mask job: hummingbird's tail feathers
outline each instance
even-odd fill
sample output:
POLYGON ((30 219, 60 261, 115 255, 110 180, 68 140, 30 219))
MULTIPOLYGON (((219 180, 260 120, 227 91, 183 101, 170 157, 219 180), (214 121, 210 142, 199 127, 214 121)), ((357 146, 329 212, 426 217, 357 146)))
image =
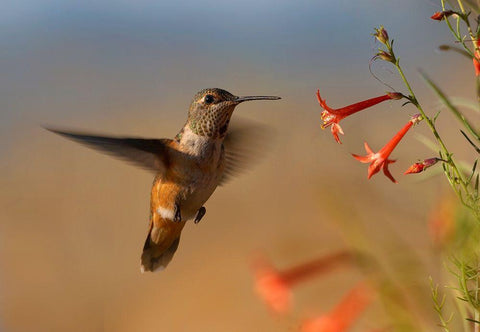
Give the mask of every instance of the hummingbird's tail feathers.
POLYGON ((178 247, 180 239, 180 234, 166 250, 163 250, 164 245, 155 243, 151 241, 151 235, 150 231, 146 239, 141 258, 141 272, 158 272, 163 270, 169 264, 173 257, 178 247))
POLYGON ((89 147, 129 162, 148 170, 154 171, 156 173, 162 173, 165 169, 168 162, 168 157, 171 152, 169 145, 170 140, 166 139, 149 139, 137 138, 117 137, 99 136, 77 132, 54 129, 45 127, 49 131, 79 143, 89 147))

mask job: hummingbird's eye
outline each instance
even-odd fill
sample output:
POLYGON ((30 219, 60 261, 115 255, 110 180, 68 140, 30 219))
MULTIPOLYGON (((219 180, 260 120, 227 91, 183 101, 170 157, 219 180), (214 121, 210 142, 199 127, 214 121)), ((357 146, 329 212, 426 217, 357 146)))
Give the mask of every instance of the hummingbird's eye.
POLYGON ((214 96, 213 96, 209 94, 207 94, 204 98, 205 105, 206 104, 210 104, 214 102, 214 96))

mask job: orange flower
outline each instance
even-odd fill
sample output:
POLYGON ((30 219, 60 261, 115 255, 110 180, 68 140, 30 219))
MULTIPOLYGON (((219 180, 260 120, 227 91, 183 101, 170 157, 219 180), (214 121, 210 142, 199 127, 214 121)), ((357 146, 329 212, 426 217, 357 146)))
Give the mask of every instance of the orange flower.
POLYGON ((284 313, 290 310, 292 299, 292 287, 301 282, 320 274, 330 271, 342 263, 351 259, 351 255, 346 252, 340 252, 297 266, 281 271, 275 269, 272 265, 262 258, 256 260, 253 266, 255 277, 255 287, 258 294, 274 312, 280 313, 284 313))
POLYGON ((370 107, 387 100, 395 99, 399 99, 403 98, 403 95, 399 93, 388 93, 382 96, 377 97, 369 99, 344 107, 337 109, 332 109, 326 104, 326 100, 322 99, 321 98, 319 90, 317 90, 317 98, 319 103, 323 110, 321 114, 321 119, 323 123, 321 127, 324 129, 331 126, 331 131, 334 138, 338 143, 342 143, 341 142, 338 135, 339 133, 343 135, 344 133, 342 129, 339 124, 340 121, 348 116, 370 107))
POLYGON ((317 318, 311 319, 304 322, 301 327, 301 332, 342 332, 347 331, 364 311, 371 301, 373 296, 372 291, 364 282, 360 282, 352 289, 350 291, 332 311, 317 318))
POLYGON ((392 182, 397 183, 397 182, 393 177, 388 168, 388 165, 396 161, 388 159, 388 158, 403 137, 414 124, 418 123, 422 119, 420 114, 415 114, 409 121, 385 146, 376 153, 374 153, 367 143, 364 143, 367 154, 366 156, 361 156, 354 154, 351 155, 358 160, 363 163, 370 163, 368 170, 367 178, 370 179, 373 175, 377 173, 382 169, 384 173, 392 182))

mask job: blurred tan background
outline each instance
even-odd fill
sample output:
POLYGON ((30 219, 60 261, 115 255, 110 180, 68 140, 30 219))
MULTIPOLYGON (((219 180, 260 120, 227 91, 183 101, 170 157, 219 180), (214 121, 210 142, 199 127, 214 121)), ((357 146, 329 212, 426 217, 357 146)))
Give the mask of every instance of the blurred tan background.
MULTIPOLYGON (((352 245, 352 233, 360 233, 392 269, 408 267, 404 287, 425 292, 425 321, 432 320, 428 295, 428 276, 437 275, 441 265, 435 256, 427 228, 427 216, 433 205, 448 190, 442 177, 426 179, 425 175, 405 177, 401 175, 412 162, 432 156, 411 131, 391 156, 399 160, 390 169, 399 182, 396 186, 380 173, 367 182, 367 166, 356 162, 349 153, 363 154, 363 140, 368 141, 375 151, 382 147, 415 111, 410 105, 400 109, 400 103, 388 102, 343 121, 343 146, 335 143, 329 131, 320 130, 320 110, 314 94, 318 87, 332 108, 383 94, 388 89, 369 75, 368 62, 376 50, 371 31, 382 23, 394 39, 399 54, 416 91, 431 115, 439 105, 415 70, 422 68, 455 97, 473 98, 473 67, 458 55, 435 53, 436 46, 451 40, 445 26, 427 18, 440 7, 433 1, 280 1, 202 2, 124 1, 25 1, 8 2, 0 14, 0 273, 0 331, 296 331, 302 319, 328 311, 362 276, 358 269, 344 269, 300 286, 295 292, 294 313, 285 317, 272 316, 254 293, 250 261, 254 252, 265 252, 278 267, 288 267, 352 245), (199 225, 187 224, 175 258, 165 272, 142 275, 139 270, 139 259, 147 228, 151 174, 48 133, 40 127, 45 124, 106 134, 151 137, 173 137, 184 123, 188 106, 194 93, 205 87, 220 87, 239 95, 280 95, 282 101, 249 103, 239 106, 232 121, 243 117, 267 125, 276 131, 275 143, 260 165, 216 191, 206 205, 207 215, 199 225), (406 244, 416 255, 403 255, 406 244)), ((450 115, 444 111, 438 123, 457 157, 471 162, 469 147, 464 143, 450 115)), ((380 303, 374 302, 354 331, 382 326, 380 303)), ((392 69, 380 63, 373 68, 382 79, 404 92, 392 69)), ((429 135, 423 126, 413 131, 429 135)))

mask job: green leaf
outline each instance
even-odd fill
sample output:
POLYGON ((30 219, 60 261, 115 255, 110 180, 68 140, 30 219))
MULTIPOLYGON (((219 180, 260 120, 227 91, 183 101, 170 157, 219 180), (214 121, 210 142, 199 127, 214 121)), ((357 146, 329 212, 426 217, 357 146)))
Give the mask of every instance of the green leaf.
POLYGON ((479 174, 477 174, 474 188, 475 192, 475 194, 478 198, 478 194, 479 178, 479 174))
POLYGON ((454 106, 446 96, 434 82, 424 73, 420 72, 421 75, 426 82, 432 89, 437 95, 445 105, 465 127, 470 133, 473 136, 480 141, 480 136, 477 131, 473 129, 471 125, 461 112, 454 106))
POLYGON ((479 5, 478 7, 478 2, 474 0, 464 0, 473 11, 478 13, 480 10, 479 5))
POLYGON ((462 49, 454 46, 446 45, 440 45, 438 48, 438 50, 443 51, 452 51, 457 53, 466 57, 467 57, 471 62, 472 58, 469 53, 462 49))
POLYGON ((438 148, 436 143, 427 137, 419 133, 415 133, 415 135, 414 135, 417 140, 423 144, 428 148, 433 151, 436 152, 438 148))
POLYGON ((470 184, 471 181, 475 173, 477 165, 478 159, 474 162, 471 173, 469 177, 466 182, 468 186, 469 183, 470 184))
POLYGON ((464 161, 460 160, 462 161, 457 161, 457 163, 458 169, 466 173, 470 173, 470 171, 472 167, 470 166, 471 164, 465 161, 464 161))
POLYGON ((480 148, 475 145, 466 134, 463 130, 460 130, 462 134, 465 138, 470 144, 471 145, 472 145, 476 152, 480 154, 480 148))
MULTIPOLYGON (((450 97, 450 102, 458 107, 466 108, 475 112, 480 113, 480 106, 475 102, 470 99, 459 97, 450 97)), ((440 102, 436 103, 435 108, 437 108, 437 107, 441 109, 446 108, 443 102, 439 101, 440 102)))

